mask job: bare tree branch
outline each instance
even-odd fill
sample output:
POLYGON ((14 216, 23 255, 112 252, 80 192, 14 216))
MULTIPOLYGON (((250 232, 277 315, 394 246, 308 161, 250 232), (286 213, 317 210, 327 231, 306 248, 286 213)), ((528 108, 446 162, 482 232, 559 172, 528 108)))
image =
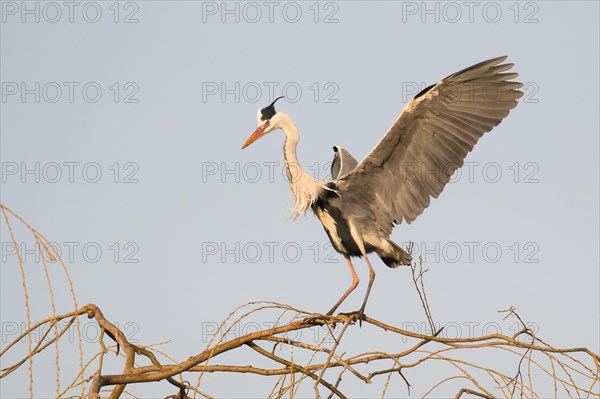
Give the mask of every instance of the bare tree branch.
MULTIPOLYGON (((409 391, 417 389, 422 397, 428 397, 444 385, 460 398, 466 395, 488 398, 495 398, 494 392, 508 398, 515 397, 535 398, 541 396, 534 388, 534 382, 550 387, 555 397, 568 396, 600 398, 600 356, 584 347, 558 348, 550 345, 532 331, 512 306, 503 312, 506 318, 513 317, 524 327, 512 337, 498 333, 480 336, 451 338, 441 336, 442 329, 435 330, 425 290, 423 266, 421 261, 418 268, 413 264, 413 280, 433 334, 429 335, 409 331, 363 315, 363 329, 358 329, 356 313, 333 316, 316 314, 273 302, 251 302, 237 308, 227 316, 204 349, 179 362, 169 356, 157 345, 137 345, 128 340, 126 334, 105 316, 97 305, 89 304, 58 315, 52 299, 50 317, 33 324, 28 304, 25 309, 26 329, 0 351, 0 359, 12 359, 11 363, 0 371, 0 378, 8 378, 25 366, 29 372, 29 393, 33 398, 33 360, 54 346, 56 353, 56 398, 79 397, 116 399, 124 395, 135 396, 130 389, 141 384, 162 381, 176 391, 166 398, 189 399, 191 393, 210 398, 201 388, 204 375, 213 373, 250 374, 266 380, 270 377, 276 380, 268 397, 296 396, 304 381, 314 381, 315 397, 321 397, 320 390, 326 390, 328 397, 348 397, 344 392, 349 384, 380 384, 381 398, 387 394, 390 384, 397 378, 409 391), (73 328, 77 330, 80 371, 69 379, 67 386, 61 386, 59 370, 59 343, 63 342, 67 331, 73 328), (375 350, 358 353, 346 344, 348 331, 359 334, 368 329, 370 342, 377 343, 377 337, 393 334, 396 338, 390 352, 375 350), (97 351, 84 363, 81 332, 78 321, 84 315, 97 324, 100 330, 97 351), (250 364, 214 364, 216 359, 225 359, 223 354, 235 351, 241 357, 242 348, 249 348, 275 365, 268 367, 257 367, 250 364), (280 314, 268 328, 227 339, 232 330, 253 317, 271 321, 274 310, 280 314), (446 365, 450 371, 444 375, 433 374, 425 387, 422 380, 417 388, 409 384, 408 374, 423 369, 428 376, 427 367, 433 363, 446 365), (105 372, 105 358, 113 353, 122 364, 122 371, 116 375, 105 372), (289 338, 291 332, 306 332, 303 337, 314 336, 317 331, 327 333, 318 343, 289 338), (514 359, 510 367, 501 367, 496 363, 501 354, 514 359), (486 351, 478 364, 470 360, 476 351, 486 351), (191 385, 186 378, 198 375, 198 384, 191 385), (288 355, 275 354, 275 348, 288 349, 288 355), (263 347, 267 343, 274 344, 273 350, 269 351, 263 347)), ((41 234, 8 208, 1 206, 5 222, 16 246, 16 238, 10 224, 10 215, 27 227, 42 250, 62 261, 41 234)), ((26 264, 18 257, 27 304, 35 298, 28 293, 25 278, 26 264)), ((65 265, 64 272, 73 296, 74 291, 65 265)), ((54 296, 50 275, 45 272, 50 292, 54 296)))

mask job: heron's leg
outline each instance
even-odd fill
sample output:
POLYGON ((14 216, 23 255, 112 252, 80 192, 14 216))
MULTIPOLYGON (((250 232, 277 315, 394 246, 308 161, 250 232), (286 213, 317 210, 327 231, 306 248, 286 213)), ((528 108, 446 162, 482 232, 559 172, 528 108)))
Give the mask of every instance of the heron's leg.
POLYGON ((365 254, 364 258, 366 262, 369 269, 369 281, 366 294, 362 305, 359 311, 359 319, 362 323, 362 317, 364 313, 364 311, 370 292, 372 286, 375 278, 375 273, 371 265, 367 256, 365 254))
POLYGON ((332 309, 327 312, 327 315, 332 315, 336 310, 352 291, 356 288, 359 283, 359 279, 354 268, 348 255, 344 255, 345 258, 349 266, 350 270, 351 271, 353 280, 350 287, 348 289, 343 295, 338 302, 334 305, 332 309))

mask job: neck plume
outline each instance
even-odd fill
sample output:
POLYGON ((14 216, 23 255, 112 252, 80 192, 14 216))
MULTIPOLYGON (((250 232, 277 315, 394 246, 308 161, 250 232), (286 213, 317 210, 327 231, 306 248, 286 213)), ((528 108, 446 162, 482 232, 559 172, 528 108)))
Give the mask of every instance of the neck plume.
POLYGON ((292 211, 291 218, 295 219, 300 215, 306 212, 317 199, 319 195, 325 188, 324 184, 315 180, 312 176, 302 169, 297 159, 296 150, 299 139, 298 131, 296 126, 290 117, 286 115, 282 115, 282 119, 280 126, 285 134, 285 139, 283 151, 285 164, 290 190, 294 197, 296 202, 295 207, 292 211))

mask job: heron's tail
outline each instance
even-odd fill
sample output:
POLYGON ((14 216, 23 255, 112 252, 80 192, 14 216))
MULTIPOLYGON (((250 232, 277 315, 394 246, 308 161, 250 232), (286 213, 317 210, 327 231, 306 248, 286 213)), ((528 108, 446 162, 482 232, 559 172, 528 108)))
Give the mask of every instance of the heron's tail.
POLYGON ((399 246, 391 240, 387 239, 387 242, 390 244, 387 251, 383 252, 383 251, 377 253, 383 261, 388 267, 395 268, 401 265, 410 265, 412 261, 412 256, 399 246))

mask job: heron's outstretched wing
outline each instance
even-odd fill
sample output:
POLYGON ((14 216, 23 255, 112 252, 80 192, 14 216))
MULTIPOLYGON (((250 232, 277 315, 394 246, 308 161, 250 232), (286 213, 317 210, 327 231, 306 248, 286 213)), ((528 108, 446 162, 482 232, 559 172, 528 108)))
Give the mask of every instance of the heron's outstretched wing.
POLYGON ((345 149, 341 147, 337 146, 333 146, 334 156, 331 167, 331 171, 332 179, 336 179, 343 176, 348 173, 352 171, 358 164, 357 160, 345 149))
POLYGON ((514 64, 502 64, 506 56, 485 61, 458 72, 425 89, 409 102, 391 128, 377 145, 352 172, 338 179, 337 184, 341 195, 358 200, 383 229, 390 232, 394 223, 412 222, 428 207, 431 197, 437 198, 455 170, 462 166, 467 153, 471 151, 481 136, 499 124, 517 104, 516 100, 524 94, 518 90, 523 84, 511 80, 517 77, 518 73, 506 73, 514 64))

